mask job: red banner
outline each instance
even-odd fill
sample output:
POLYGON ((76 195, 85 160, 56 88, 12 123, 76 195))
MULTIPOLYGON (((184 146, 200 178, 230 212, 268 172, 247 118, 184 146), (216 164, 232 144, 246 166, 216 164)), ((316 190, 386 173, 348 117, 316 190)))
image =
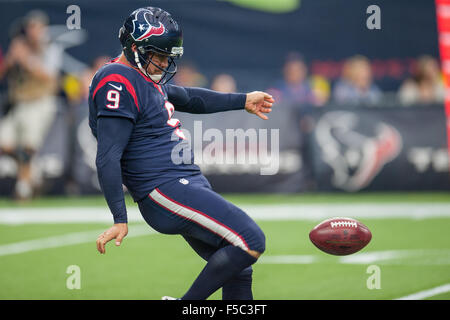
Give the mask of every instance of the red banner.
POLYGON ((442 67, 446 89, 445 110, 446 115, 447 133, 448 151, 450 157, 450 0, 435 0, 436 6, 437 23, 439 48, 442 67))

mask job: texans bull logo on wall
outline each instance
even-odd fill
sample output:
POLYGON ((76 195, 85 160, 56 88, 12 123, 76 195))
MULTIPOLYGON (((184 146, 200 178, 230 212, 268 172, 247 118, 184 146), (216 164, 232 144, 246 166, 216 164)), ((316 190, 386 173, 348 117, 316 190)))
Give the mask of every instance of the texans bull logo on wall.
POLYGON ((331 182, 336 188, 348 191, 358 191, 368 186, 383 168, 385 165, 395 159, 399 154, 402 148, 402 138, 398 130, 392 126, 384 122, 363 121, 356 113, 347 111, 336 111, 334 112, 328 112, 321 116, 317 124, 315 132, 317 142, 321 150, 321 155, 322 159, 333 171, 331 182))

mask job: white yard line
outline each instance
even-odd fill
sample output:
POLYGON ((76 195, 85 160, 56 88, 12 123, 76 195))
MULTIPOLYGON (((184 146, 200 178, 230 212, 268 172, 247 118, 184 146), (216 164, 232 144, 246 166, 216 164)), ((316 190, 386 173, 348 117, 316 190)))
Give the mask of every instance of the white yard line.
POLYGON ((259 259, 258 263, 267 264, 301 264, 326 263, 333 262, 334 258, 336 263, 345 264, 363 264, 367 265, 376 263, 382 265, 393 264, 402 265, 400 264, 417 265, 450 265, 450 249, 418 249, 416 250, 391 250, 383 251, 363 252, 341 257, 335 257, 322 254, 320 255, 264 255, 259 259))
POLYGON ((328 203, 326 204, 309 204, 263 205, 241 206, 241 208, 254 218, 260 220, 301 220, 318 221, 332 217, 353 217, 359 219, 387 219, 394 218, 423 219, 439 217, 450 217, 450 203, 443 203, 439 204, 431 203, 419 203, 415 204, 409 203, 393 203, 389 204, 371 203, 339 204, 334 204, 328 203))
POLYGON ((435 296, 441 294, 448 292, 450 292, 450 284, 446 284, 431 289, 422 291, 412 294, 396 299, 394 300, 421 300, 435 296))
POLYGON ((450 265, 450 249, 405 249, 403 250, 390 250, 382 251, 362 252, 346 256, 339 257, 339 262, 345 264, 370 264, 374 263, 389 264, 410 264, 433 265, 450 265), (416 258, 420 258, 418 262, 416 258))
MULTIPOLYGON (((24 241, 1 245, 0 246, 0 257, 2 256, 18 254, 33 251, 79 244, 91 242, 95 248, 96 237, 106 230, 104 228, 99 230, 71 233, 50 237, 24 241)), ((155 234, 156 232, 148 226, 130 226, 127 238, 142 236, 146 235, 155 234)))
POLYGON ((264 256, 264 255, 259 258, 258 263, 269 264, 310 264, 315 263, 320 260, 318 256, 310 255, 284 255, 264 256))
MULTIPOLYGON (((393 203, 389 204, 371 203, 358 203, 356 204, 296 204, 274 205, 242 205, 241 208, 256 220, 295 220, 318 221, 328 218, 337 216, 350 217, 358 219, 388 219, 392 218, 417 219, 424 219, 441 217, 450 218, 450 203, 393 203)), ((7 224, 11 225, 33 223, 112 223, 112 216, 107 207, 49 208, 0 208, 0 224, 7 224)), ((144 222, 142 217, 137 207, 128 207, 128 221, 133 222, 144 222)))

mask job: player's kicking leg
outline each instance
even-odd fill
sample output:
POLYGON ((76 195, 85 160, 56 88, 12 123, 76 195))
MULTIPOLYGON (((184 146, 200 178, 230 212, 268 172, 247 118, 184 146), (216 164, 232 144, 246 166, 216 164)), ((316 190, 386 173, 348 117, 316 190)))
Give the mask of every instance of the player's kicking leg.
MULTIPOLYGON (((201 175, 187 178, 189 184, 184 184, 177 181, 167 183, 152 191, 147 199, 138 204, 145 220, 156 230, 168 234, 178 234, 199 240, 216 249, 213 253, 209 255, 208 262, 188 291, 182 298, 187 300, 206 299, 219 288, 225 287, 224 298, 234 299, 232 292, 239 294, 236 288, 243 281, 251 284, 251 266, 265 250, 265 237, 262 231, 248 215, 213 191, 205 178, 201 175)), ((247 291, 246 296, 251 298, 247 291)))

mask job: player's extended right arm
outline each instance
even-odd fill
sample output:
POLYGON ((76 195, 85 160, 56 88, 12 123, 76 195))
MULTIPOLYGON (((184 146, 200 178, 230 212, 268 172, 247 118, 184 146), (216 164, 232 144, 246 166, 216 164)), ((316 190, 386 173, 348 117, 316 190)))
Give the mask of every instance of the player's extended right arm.
POLYGON ((99 181, 105 198, 113 216, 114 223, 127 223, 127 214, 122 186, 121 161, 122 155, 131 135, 134 126, 133 122, 129 119, 121 117, 99 117, 97 121, 97 139, 98 143, 97 152, 96 163, 99 181))

